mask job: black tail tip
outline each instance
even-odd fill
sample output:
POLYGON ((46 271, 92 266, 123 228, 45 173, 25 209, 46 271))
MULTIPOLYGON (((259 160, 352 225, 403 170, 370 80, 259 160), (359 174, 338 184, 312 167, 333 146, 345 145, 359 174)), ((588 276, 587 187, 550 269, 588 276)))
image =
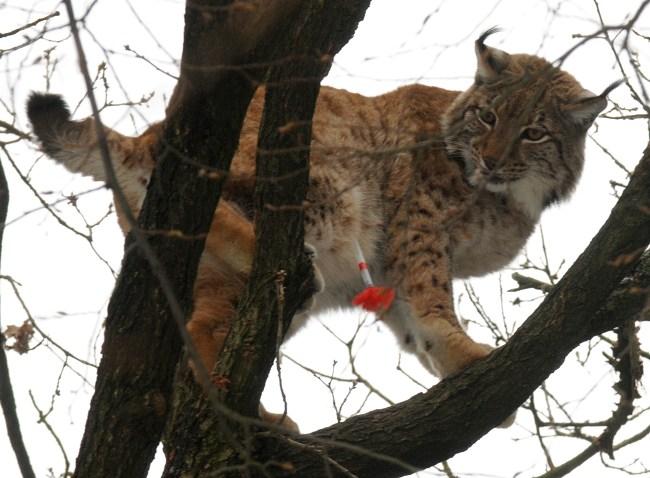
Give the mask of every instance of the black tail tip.
POLYGON ((66 103, 60 95, 45 93, 32 92, 27 101, 27 114, 31 123, 34 127, 45 126, 47 123, 56 124, 67 121, 71 118, 70 112, 66 103))

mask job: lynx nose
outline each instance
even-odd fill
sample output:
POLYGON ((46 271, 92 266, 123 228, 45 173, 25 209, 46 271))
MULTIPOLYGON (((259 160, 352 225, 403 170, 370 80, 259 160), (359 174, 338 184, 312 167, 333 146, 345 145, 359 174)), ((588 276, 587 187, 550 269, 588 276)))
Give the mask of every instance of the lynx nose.
POLYGON ((482 158, 485 168, 490 171, 494 170, 498 163, 498 159, 497 157, 488 155, 489 156, 485 156, 482 158))

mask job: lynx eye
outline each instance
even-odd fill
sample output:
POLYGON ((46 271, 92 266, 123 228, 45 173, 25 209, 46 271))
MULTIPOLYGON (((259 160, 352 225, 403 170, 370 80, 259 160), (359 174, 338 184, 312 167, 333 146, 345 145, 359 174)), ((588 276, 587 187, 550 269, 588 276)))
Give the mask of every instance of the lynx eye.
POLYGON ((494 112, 489 110, 479 109, 478 112, 478 116, 481 121, 488 126, 494 126, 497 120, 497 116, 494 112))
POLYGON ((533 142, 539 142, 549 137, 545 129, 533 127, 530 127, 524 129, 521 134, 521 139, 533 142))

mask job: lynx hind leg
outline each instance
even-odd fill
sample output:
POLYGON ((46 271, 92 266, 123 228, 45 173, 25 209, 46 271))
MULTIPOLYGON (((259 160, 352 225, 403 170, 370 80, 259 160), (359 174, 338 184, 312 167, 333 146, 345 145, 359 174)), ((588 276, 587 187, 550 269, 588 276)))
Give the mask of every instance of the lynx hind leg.
MULTIPOLYGON (((222 200, 217 207, 205 245, 206 250, 236 272, 244 274, 248 274, 252 265, 255 248, 255 235, 252 222, 233 204, 226 200, 222 200)), ((303 313, 309 310, 314 304, 314 295, 322 291, 324 287, 323 276, 315 263, 316 255, 316 248, 305 242, 305 251, 311 260, 313 269, 313 282, 312 287, 314 294, 299 308, 298 313, 303 313)))
MULTIPOLYGON (((187 329, 207 371, 211 372, 229 329, 239 296, 252 263, 254 251, 254 230, 252 224, 235 205, 225 200, 221 200, 216 209, 205 244, 194 289, 193 313, 187 325, 187 329)), ((191 363, 191 366, 196 373, 196 364, 191 363)))
MULTIPOLYGON (((235 312, 235 307, 238 296, 237 284, 228 281, 225 277, 214 276, 210 277, 205 269, 198 272, 205 277, 198 277, 194 292, 194 308, 192 316, 187 324, 187 330, 206 370, 210 373, 213 368, 227 334, 230 329, 230 322, 235 312)), ((196 364, 191 362, 192 368, 196 375, 196 364)))
MULTIPOLYGON (((235 272, 224 270, 214 264, 205 265, 206 259, 204 255, 198 274, 194 291, 194 301, 192 315, 186 326, 203 365, 210 374, 221 350, 236 310, 236 306, 245 279, 235 272)), ((196 374, 196 364, 189 362, 195 374, 196 374)))

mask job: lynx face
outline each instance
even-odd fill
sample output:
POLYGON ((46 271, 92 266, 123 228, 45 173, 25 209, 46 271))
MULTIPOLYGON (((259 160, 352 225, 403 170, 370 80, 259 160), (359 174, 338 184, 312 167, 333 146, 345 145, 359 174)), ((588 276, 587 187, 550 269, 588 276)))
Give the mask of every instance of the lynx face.
POLYGON ((606 104, 605 93, 597 96, 585 89, 569 74, 560 70, 541 58, 524 54, 510 55, 500 50, 485 46, 483 41, 490 31, 476 41, 478 67, 474 85, 458 97, 444 117, 444 132, 448 154, 462 162, 469 183, 489 191, 512 195, 526 213, 535 220, 547 205, 567 197, 573 189, 581 173, 584 161, 584 143, 587 129, 606 104))

